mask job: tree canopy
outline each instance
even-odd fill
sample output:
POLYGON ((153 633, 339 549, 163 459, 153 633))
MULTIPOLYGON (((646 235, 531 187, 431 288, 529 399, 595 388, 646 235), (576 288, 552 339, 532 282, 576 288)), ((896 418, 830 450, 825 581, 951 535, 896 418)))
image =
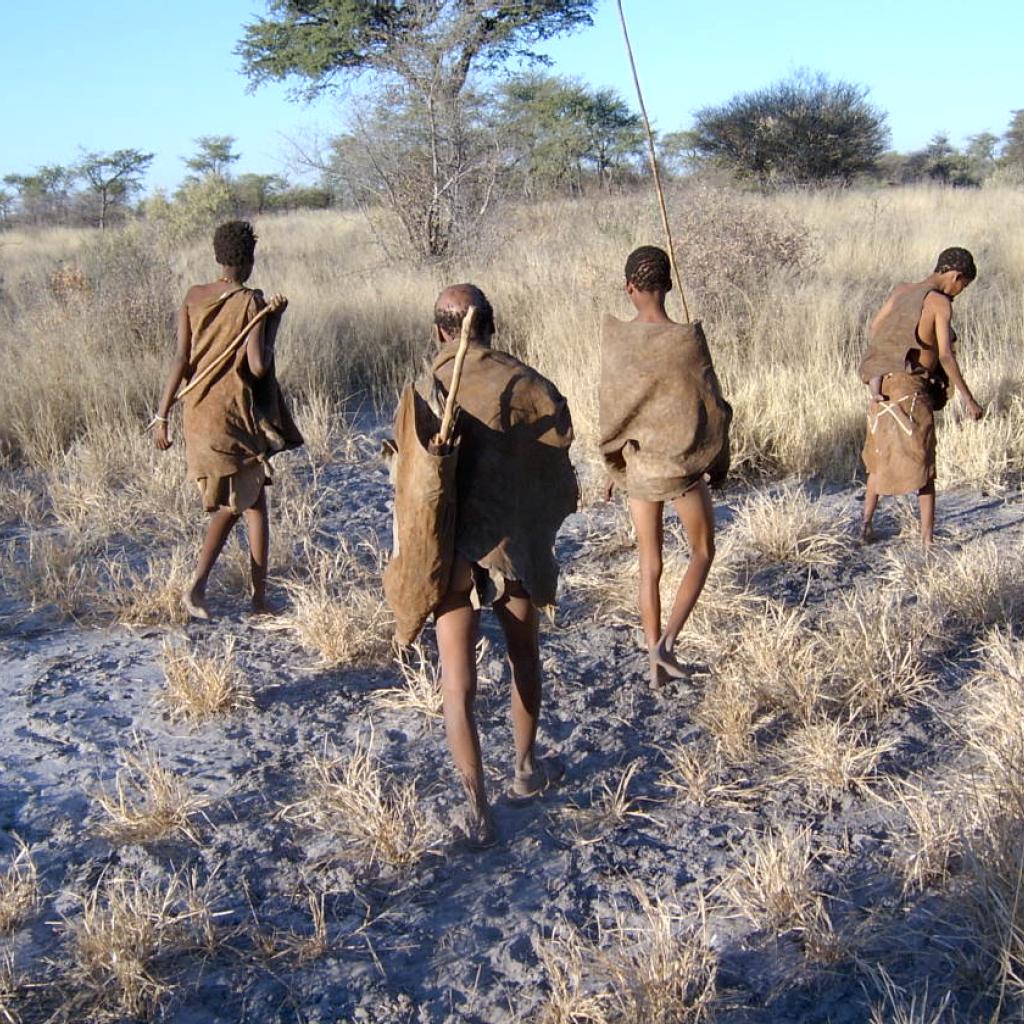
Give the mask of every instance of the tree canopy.
POLYGON ((335 84, 339 76, 369 70, 397 74, 402 80, 432 82, 456 94, 462 90, 473 65, 492 68, 515 56, 541 60, 531 48, 537 43, 590 23, 594 0, 509 0, 502 2, 468 0, 270 0, 268 16, 248 24, 237 51, 253 87, 270 80, 298 79, 305 83, 299 90, 307 99, 335 84))
POLYGON ((843 81, 830 81, 825 75, 800 75, 753 92, 738 95, 720 107, 707 107, 696 112, 693 133, 695 149, 705 158, 725 166, 737 173, 764 181, 802 182, 849 181, 858 174, 872 171, 889 138, 885 114, 868 103, 866 88, 843 81))

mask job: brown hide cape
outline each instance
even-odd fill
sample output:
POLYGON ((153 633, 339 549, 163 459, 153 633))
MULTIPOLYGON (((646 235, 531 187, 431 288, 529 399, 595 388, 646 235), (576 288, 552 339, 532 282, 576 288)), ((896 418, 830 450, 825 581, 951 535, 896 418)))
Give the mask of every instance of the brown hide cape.
POLYGON ((393 554, 385 569, 383 584, 386 598, 395 616, 395 639, 403 646, 413 643, 426 621, 448 589, 454 553, 456 504, 455 476, 458 445, 442 453, 435 450, 431 443, 440 426, 440 420, 426 401, 410 384, 402 392, 394 423, 394 441, 397 451, 392 469, 395 486, 393 554))
POLYGON ((917 332, 925 300, 934 287, 927 284, 917 284, 897 296, 891 310, 874 328, 870 336, 868 348, 861 362, 858 373, 865 385, 873 378, 892 373, 912 372, 916 363, 916 355, 922 346, 917 332))
POLYGON ((928 391, 928 379, 922 374, 894 373, 886 375, 883 384, 884 402, 872 401, 869 407, 865 442, 862 457, 877 494, 893 495, 915 493, 935 479, 936 446, 933 407, 928 391), (905 414, 909 424, 896 414, 897 408, 905 414))
POLYGON ((686 324, 625 322, 606 314, 602 321, 600 391, 600 447, 607 470, 615 483, 632 497, 653 501, 669 501, 680 497, 707 473, 716 484, 725 477, 729 466, 729 429, 733 410, 723 397, 700 322, 686 324))
MULTIPOLYGON (((233 483, 265 474, 266 459, 276 452, 300 446, 304 442, 292 419, 273 370, 258 381, 248 369, 246 345, 242 344, 232 358, 195 388, 183 396, 183 434, 189 475, 198 480, 208 512, 225 503, 227 495, 248 495, 234 511, 242 511, 258 497, 259 485, 235 487, 233 483)), ((258 311, 257 292, 238 286, 211 300, 189 306, 188 313, 192 334, 188 379, 193 378, 215 362, 258 311)))
MULTIPOLYGON (((567 401, 550 381, 509 354, 475 343, 468 347, 458 394, 460 451, 456 476, 458 506, 454 549, 465 559, 508 580, 519 580, 537 607, 554 606, 559 569, 553 551, 556 535, 565 517, 576 510, 579 495, 577 479, 568 455, 574 431, 567 401)), ((441 348, 431 368, 434 376, 445 390, 450 386, 457 346, 449 343, 441 348)))
POLYGON ((396 418, 395 439, 397 445, 395 519, 397 553, 385 572, 385 589, 397 622, 396 640, 410 644, 447 590, 452 559, 456 553, 497 577, 520 582, 537 607, 554 605, 559 569, 553 551, 556 534, 565 517, 577 508, 578 484, 567 452, 574 436, 567 402, 551 382, 512 356, 473 342, 468 348, 457 398, 457 455, 440 459, 429 451, 428 442, 440 419, 429 407, 451 384, 457 344, 443 345, 424 379, 403 393, 396 418), (449 501, 454 492, 454 523, 449 501))

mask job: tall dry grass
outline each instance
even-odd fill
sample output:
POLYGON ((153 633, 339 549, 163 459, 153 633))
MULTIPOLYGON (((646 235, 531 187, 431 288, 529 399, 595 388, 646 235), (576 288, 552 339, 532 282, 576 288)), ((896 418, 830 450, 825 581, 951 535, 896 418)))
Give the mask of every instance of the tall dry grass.
MULTIPOLYGON (((950 190, 924 188, 757 196, 712 189, 679 189, 670 196, 690 285, 692 309, 704 319, 726 392, 735 406, 734 461, 739 471, 849 479, 857 469, 865 401, 853 371, 863 345, 865 325, 893 281, 924 277, 941 247, 964 243, 978 255, 980 278, 957 303, 961 364, 990 413, 980 425, 959 419, 955 403, 946 414, 939 466, 941 482, 1000 487, 1018 478, 1024 463, 1024 410, 1017 396, 1022 377, 1015 346, 1024 326, 1024 299, 1018 286, 1024 262, 1024 207, 1015 189, 950 190)), ((207 240, 177 248, 152 225, 140 224, 107 233, 39 232, 0 248, 0 353, 8 369, 0 385, 0 444, 8 454, 38 465, 54 465, 78 437, 125 436, 153 408, 172 345, 172 314, 188 282, 208 278, 214 270, 207 240)), ((430 305, 442 281, 441 270, 387 262, 367 225, 355 214, 308 212, 262 218, 255 283, 291 297, 279 347, 282 376, 305 396, 388 405, 398 384, 428 348, 430 305)), ((506 209, 492 237, 482 238, 477 252, 448 270, 447 279, 474 279, 486 289, 497 309, 500 343, 534 361, 569 397, 583 447, 595 440, 599 313, 629 314, 620 283, 624 257, 634 245, 661 237, 647 192, 635 196, 590 198, 506 209)))

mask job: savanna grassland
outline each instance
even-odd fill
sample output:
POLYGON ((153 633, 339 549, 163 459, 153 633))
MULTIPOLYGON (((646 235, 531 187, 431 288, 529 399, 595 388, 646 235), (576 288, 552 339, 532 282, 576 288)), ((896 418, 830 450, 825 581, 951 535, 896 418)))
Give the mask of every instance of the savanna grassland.
MULTIPOLYGON (((231 544, 215 573, 213 625, 184 624, 179 603, 203 525, 179 448, 158 454, 144 433, 170 357, 174 311, 187 283, 213 276, 208 243, 144 222, 101 233, 57 230, 0 234, 0 687, 5 703, 0 789, 0 1021, 536 1021, 544 1024, 703 1021, 1018 1021, 1024 1005, 1024 501, 1024 367, 1024 207, 1019 190, 906 189, 752 195, 723 189, 679 189, 671 198, 692 312, 703 319, 734 418, 732 483, 718 498, 719 552, 707 591, 680 641, 692 677, 659 693, 646 687, 633 606, 635 556, 625 509, 596 500, 597 321, 604 310, 625 314, 620 269, 631 247, 660 237, 649 196, 613 196, 508 208, 464 261, 442 271, 395 258, 388 224, 333 211, 262 218, 254 284, 289 296, 278 367, 309 443, 277 463, 272 493, 272 574, 288 608, 267 626, 243 618, 246 553, 231 544), (446 762, 431 644, 397 655, 379 583, 389 544, 389 485, 377 451, 397 389, 428 351, 430 306, 442 282, 476 281, 496 305, 499 343, 539 366, 571 400, 585 505, 562 533, 563 599, 542 640, 547 691, 543 738, 568 764, 566 784, 527 810, 498 801, 499 847, 471 855, 450 845, 455 780, 446 762), (927 557, 915 546, 912 505, 888 501, 875 548, 854 545, 865 395, 854 374, 867 322, 895 280, 923 278, 942 247, 971 247, 981 276, 955 304, 961 364, 987 416, 973 424, 951 403, 939 422, 939 544, 927 557)), ((507 670, 491 623, 480 649, 482 730, 492 792, 500 798, 508 768, 507 670)), ((666 590, 686 566, 683 540, 669 530, 666 590)))

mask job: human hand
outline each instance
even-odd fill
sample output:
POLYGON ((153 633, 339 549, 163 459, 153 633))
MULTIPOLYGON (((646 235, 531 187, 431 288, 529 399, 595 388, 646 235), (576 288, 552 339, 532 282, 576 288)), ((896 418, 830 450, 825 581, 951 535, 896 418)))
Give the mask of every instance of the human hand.
POLYGON ((157 449, 163 451, 168 449, 173 445, 169 435, 167 422, 159 422, 153 423, 152 434, 154 444, 157 449))
POLYGON ((283 294, 277 293, 270 297, 267 304, 271 315, 278 315, 283 314, 288 305, 288 300, 283 294))
POLYGON ((971 399, 967 401, 967 410, 968 414, 974 421, 978 421, 984 416, 984 408, 974 400, 971 399))

